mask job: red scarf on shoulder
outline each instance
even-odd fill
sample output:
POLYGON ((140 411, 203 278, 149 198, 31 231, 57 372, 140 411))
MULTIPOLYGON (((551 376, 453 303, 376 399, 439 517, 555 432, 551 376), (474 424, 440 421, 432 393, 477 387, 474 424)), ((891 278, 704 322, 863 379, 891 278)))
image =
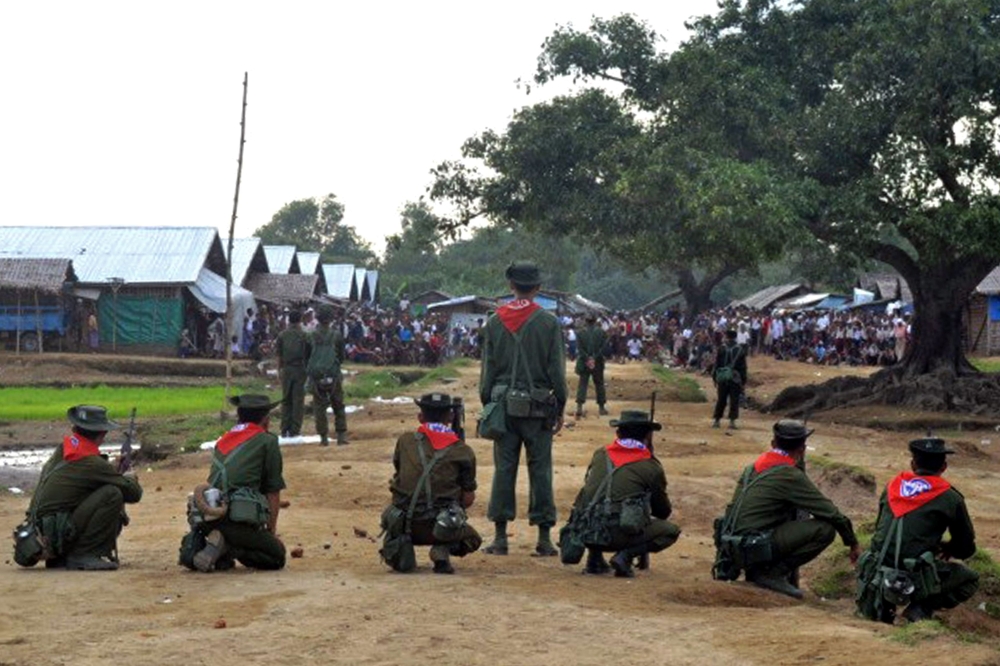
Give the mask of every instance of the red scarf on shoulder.
POLYGON ((651 458, 651 453, 644 443, 637 440, 625 438, 627 439, 617 439, 610 445, 606 447, 607 454, 615 469, 629 463, 651 458))
POLYGON ((898 518, 924 505, 950 489, 950 484, 940 476, 918 476, 909 470, 900 474, 889 482, 887 489, 888 504, 894 516, 898 518))
POLYGON ((534 312, 541 307, 529 299, 520 299, 511 301, 497 309, 496 314, 503 324, 512 334, 517 332, 526 322, 534 312))
POLYGON ((456 433, 447 425, 439 423, 424 423, 418 428, 418 432, 423 434, 428 440, 435 451, 443 449, 461 440, 456 433))
POLYGON ((87 457, 100 455, 98 445, 92 441, 76 433, 64 436, 63 449, 63 460, 70 462, 76 461, 87 457))
POLYGON ((774 467, 781 466, 795 466, 795 461, 788 453, 780 449, 772 448, 771 450, 764 453, 757 458, 754 464, 755 471, 759 474, 774 467))
POLYGON ((227 455, 239 446, 259 434, 267 431, 258 424, 252 423, 241 423, 234 426, 217 441, 216 448, 222 455, 227 455))

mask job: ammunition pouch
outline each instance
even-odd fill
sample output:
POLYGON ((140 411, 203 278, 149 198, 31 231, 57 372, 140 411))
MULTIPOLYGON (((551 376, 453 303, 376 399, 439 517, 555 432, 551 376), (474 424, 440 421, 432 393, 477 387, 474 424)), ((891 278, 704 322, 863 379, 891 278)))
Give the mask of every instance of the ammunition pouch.
POLYGON ((48 541, 35 525, 26 521, 15 528, 13 533, 14 545, 14 560, 20 567, 32 567, 40 561, 47 558, 48 541))
POLYGON ((730 542, 724 542, 723 530, 726 521, 724 516, 715 519, 713 526, 713 537, 716 550, 716 555, 712 570, 712 577, 716 580, 730 581, 738 579, 742 571, 733 552, 730 542))
POLYGON ((459 540, 461 538, 467 523, 467 516, 465 510, 455 502, 447 507, 438 511, 434 519, 433 534, 434 539, 439 542, 451 542, 459 540))
POLYGON ((739 570, 747 570, 759 566, 766 566, 774 560, 774 552, 772 531, 757 532, 741 535, 721 535, 721 549, 727 551, 728 556, 739 570))
POLYGON ((506 414, 505 402, 500 400, 487 403, 483 408, 477 426, 477 433, 479 437, 486 439, 496 439, 501 437, 507 433, 506 414))
POLYGON ((258 491, 245 487, 234 489, 230 494, 228 505, 228 517, 230 521, 260 528, 267 524, 270 512, 266 497, 258 491))
POLYGON ((651 518, 651 511, 650 498, 648 493, 643 494, 621 500, 618 525, 622 532, 628 535, 635 535, 643 533, 651 518))
POLYGON ((390 503, 382 513, 380 521, 382 531, 386 534, 393 536, 403 533, 405 528, 406 510, 400 508, 390 503))
POLYGON ((554 412, 556 403, 554 395, 550 389, 534 388, 529 390, 513 389, 506 391, 505 402, 507 415, 517 418, 551 418, 554 412))
POLYGON ((382 560, 395 571, 402 572, 408 572, 416 569, 416 557, 410 533, 391 534, 386 531, 382 547, 379 551, 382 560))
POLYGON ((559 531, 559 538, 558 545, 560 553, 560 559, 562 563, 567 565, 578 564, 582 559, 586 549, 586 546, 577 528, 577 523, 579 516, 575 509, 571 513, 569 520, 559 531))

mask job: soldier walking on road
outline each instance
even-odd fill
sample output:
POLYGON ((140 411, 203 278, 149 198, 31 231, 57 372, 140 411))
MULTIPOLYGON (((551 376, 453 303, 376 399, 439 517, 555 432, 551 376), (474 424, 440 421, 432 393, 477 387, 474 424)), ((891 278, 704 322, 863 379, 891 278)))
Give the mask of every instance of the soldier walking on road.
POLYGON ((521 448, 525 448, 529 478, 529 524, 539 526, 535 554, 542 556, 554 556, 559 554, 551 540, 551 529, 557 520, 553 491, 552 446, 553 436, 561 429, 567 394, 563 340, 558 320, 532 301, 542 285, 538 267, 532 262, 513 262, 505 272, 515 299, 497 310, 484 327, 480 393, 482 405, 503 400, 507 410, 506 431, 493 439, 494 474, 487 516, 495 525, 495 540, 483 550, 489 554, 504 555, 508 554, 507 523, 516 517, 515 488, 521 448))
POLYGON ((596 397, 600 415, 607 415, 604 374, 605 364, 605 348, 607 344, 607 336, 603 329, 597 325, 597 317, 593 312, 586 315, 586 327, 578 333, 577 340, 578 355, 575 366, 575 371, 579 378, 576 396, 576 406, 575 418, 583 418, 589 380, 593 378, 596 397))

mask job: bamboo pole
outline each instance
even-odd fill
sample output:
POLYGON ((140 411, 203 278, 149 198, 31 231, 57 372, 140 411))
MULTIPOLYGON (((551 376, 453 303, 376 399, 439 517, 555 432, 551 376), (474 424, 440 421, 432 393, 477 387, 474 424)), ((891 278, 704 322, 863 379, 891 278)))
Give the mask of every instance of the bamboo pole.
POLYGON ((231 391, 232 373, 232 346, 230 340, 232 335, 234 319, 232 308, 232 257, 234 242, 235 225, 236 221, 245 141, 245 127, 247 100, 248 75, 245 71, 243 83, 243 94, 240 127, 241 127, 239 148, 238 165, 232 214, 230 223, 226 263, 226 333, 225 337, 226 361, 226 374, 225 395, 226 403, 223 409, 225 411, 231 391))
POLYGON ((35 312, 36 334, 38 343, 37 353, 41 354, 43 350, 44 339, 43 332, 42 316, 40 310, 38 295, 38 288, 33 289, 35 312))

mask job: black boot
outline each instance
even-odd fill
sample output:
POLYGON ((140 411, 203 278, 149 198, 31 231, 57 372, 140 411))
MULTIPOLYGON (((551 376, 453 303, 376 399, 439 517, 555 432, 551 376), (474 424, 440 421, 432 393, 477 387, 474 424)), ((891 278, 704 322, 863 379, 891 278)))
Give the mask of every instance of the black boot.
POLYGON ((636 577, 632 565, 633 558, 641 558, 648 554, 648 548, 646 544, 641 544, 621 550, 613 556, 610 563, 615 572, 615 576, 629 578, 636 577))
POLYGON ((587 561, 583 573, 590 575, 602 575, 611 572, 611 567, 604 558, 603 554, 599 551, 594 549, 588 549, 587 561))

